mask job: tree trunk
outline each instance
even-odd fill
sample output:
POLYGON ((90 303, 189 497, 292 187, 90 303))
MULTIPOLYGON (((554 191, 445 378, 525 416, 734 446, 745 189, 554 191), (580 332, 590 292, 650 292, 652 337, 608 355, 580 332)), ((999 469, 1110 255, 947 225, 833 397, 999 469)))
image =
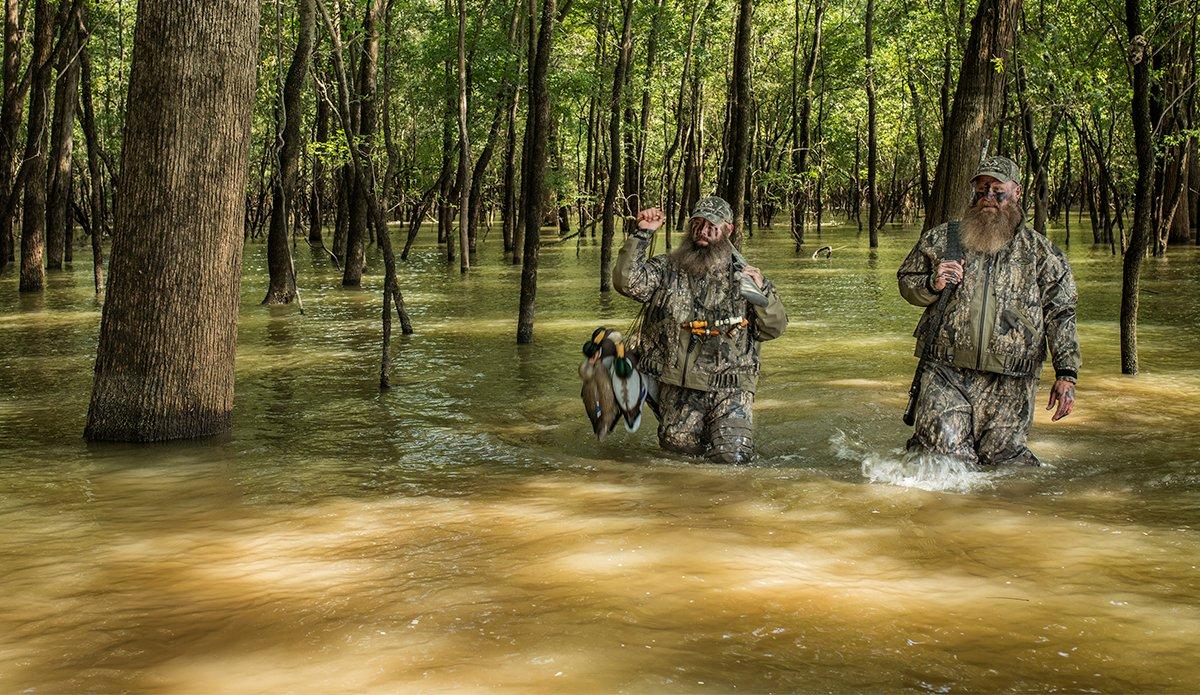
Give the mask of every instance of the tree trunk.
POLYGON ((867 0, 865 26, 865 65, 866 69, 865 84, 868 105, 867 160, 868 177, 867 190, 869 247, 878 248, 878 233, 881 223, 879 215, 879 196, 877 188, 877 162, 878 158, 877 135, 877 109, 874 79, 873 51, 874 47, 873 29, 874 19, 874 0, 867 0))
POLYGON ((622 139, 621 135, 622 115, 622 94, 631 53, 632 0, 622 0, 623 25, 620 44, 618 48, 611 95, 609 123, 609 151, 608 174, 601 219, 602 229, 600 264, 600 292, 608 292, 611 288, 611 268, 615 231, 616 199, 622 183, 622 139))
POLYGON ((980 0, 965 50, 958 83, 934 177, 930 206, 923 227, 929 229, 961 215, 968 203, 971 178, 978 167, 982 143, 994 127, 1004 94, 1005 73, 996 66, 1008 64, 1008 57, 1014 38, 1022 0, 980 0))
POLYGON ((733 244, 740 247, 745 204, 749 149, 750 103, 750 84, 751 74, 750 47, 752 31, 753 0, 739 0, 739 11, 735 33, 730 91, 729 128, 727 132, 729 139, 725 183, 722 190, 725 198, 732 208, 734 223, 733 244))
POLYGON ((24 193, 24 205, 22 215, 20 292, 41 292, 44 286, 47 160, 46 147, 47 106, 49 102, 53 68, 51 52, 54 26, 54 14, 49 0, 36 0, 33 46, 30 62, 29 113, 26 125, 24 193))
POLYGON ((64 261, 72 260, 72 241, 73 217, 69 214, 71 207, 72 156, 74 145, 74 127, 79 87, 79 67, 78 54, 81 46, 79 34, 73 21, 62 29, 60 39, 68 50, 61 51, 58 57, 58 79, 55 94, 50 143, 46 221, 46 247, 47 269, 62 269, 64 261))
POLYGON ((1131 113, 1134 135, 1138 174, 1135 184, 1134 213, 1129 242, 1123 261, 1122 301, 1120 315, 1121 373, 1135 375, 1139 370, 1137 347, 1137 330, 1140 274, 1150 237, 1151 189, 1155 155, 1149 101, 1150 80, 1149 65, 1151 50, 1142 28, 1140 0, 1125 0, 1125 20, 1129 42, 1128 57, 1132 65, 1132 94, 1131 113))
MULTIPOLYGON (((319 152, 312 157, 312 169, 311 173, 312 183, 310 194, 309 213, 309 230, 308 239, 311 244, 323 244, 323 210, 325 191, 325 165, 319 152)), ((315 138, 316 143, 326 143, 329 138, 329 105, 326 100, 317 96, 315 138)))
POLYGON ((532 343, 536 300, 544 178, 546 159, 546 126, 549 116, 549 97, 547 87, 547 76, 551 55, 556 6, 555 0, 543 0, 539 28, 535 31, 535 24, 538 20, 536 0, 530 0, 529 15, 530 41, 536 36, 536 46, 530 51, 533 55, 529 70, 529 100, 526 130, 529 146, 522 176, 523 199, 527 208, 524 214, 524 247, 517 335, 518 344, 532 343))
POLYGON ((469 133, 467 118, 468 112, 467 82, 465 48, 466 20, 465 0, 457 0, 458 29, 457 38, 457 60, 458 100, 457 107, 459 138, 459 167, 458 184, 460 271, 464 273, 469 272, 470 260, 468 232, 469 220, 469 193, 471 185, 471 171, 469 133))
MULTIPOLYGON (((4 0, 3 96, 0 106, 0 201, 9 201, 14 185, 14 161, 18 145, 18 135, 28 82, 21 79, 21 33, 19 23, 19 0, 4 0)), ((4 203, 0 220, 0 270, 4 269, 14 256, 13 209, 4 203)))
POLYGON ((91 245, 93 256, 93 276, 95 292, 98 296, 104 289, 104 263, 102 245, 102 237, 106 226, 104 222, 103 191, 101 164, 102 156, 95 118, 92 85, 92 70, 90 56, 90 46, 86 45, 80 55, 81 67, 81 87, 82 121, 88 152, 87 163, 90 182, 89 191, 89 201, 91 220, 91 245))
POLYGON ((128 100, 110 283, 103 310, 93 389, 84 437, 90 440, 151 441, 212 435, 231 426, 245 189, 258 52, 259 3, 255 0, 141 0, 138 9, 128 100))
MULTIPOLYGON (((358 100, 357 119, 357 136, 354 143, 363 166, 370 170, 372 146, 376 130, 376 117, 375 100, 379 46, 379 34, 378 21, 382 8, 383 0, 368 0, 365 10, 363 24, 363 43, 356 88, 358 100)), ((367 171, 361 176, 352 176, 348 204, 347 245, 343 269, 343 286, 360 287, 365 263, 365 246, 369 232, 368 227, 374 223, 374 213, 368 209, 367 198, 374 195, 374 190, 365 190, 366 185, 374 186, 374 177, 367 171)))
POLYGON ((288 304, 296 299, 297 294, 294 264, 288 238, 288 223, 293 207, 300 156, 300 140, 302 117, 302 93, 315 38, 316 17, 314 0, 297 0, 297 42, 276 109, 277 130, 280 134, 277 158, 277 173, 273 190, 273 201, 268 239, 268 257, 269 287, 262 304, 288 304))
MULTIPOLYGON (((798 108, 798 117, 793 119, 793 154, 792 161, 794 178, 792 200, 792 232, 797 250, 803 245, 807 210, 807 184, 806 177, 811 146, 810 128, 813 93, 813 82, 819 58, 822 38, 822 26, 825 7, 824 0, 815 0, 813 9, 814 19, 812 42, 805 61, 803 79, 803 97, 796 94, 797 88, 793 86, 793 109, 798 108)), ((799 0, 794 1, 795 40, 794 53, 798 53, 800 38, 800 23, 799 0)), ((795 71, 797 59, 793 56, 793 71, 795 71)))

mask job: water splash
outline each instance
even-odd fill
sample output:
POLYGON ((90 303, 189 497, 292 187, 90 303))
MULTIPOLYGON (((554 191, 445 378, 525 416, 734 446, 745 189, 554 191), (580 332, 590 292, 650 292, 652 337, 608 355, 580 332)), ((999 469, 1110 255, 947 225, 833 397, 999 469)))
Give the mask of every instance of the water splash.
POLYGON ((966 492, 990 487, 993 483, 993 476, 957 458, 938 455, 912 455, 895 448, 882 454, 871 450, 860 440, 839 430, 830 438, 830 445, 838 459, 860 463, 862 475, 870 482, 934 491, 966 492))

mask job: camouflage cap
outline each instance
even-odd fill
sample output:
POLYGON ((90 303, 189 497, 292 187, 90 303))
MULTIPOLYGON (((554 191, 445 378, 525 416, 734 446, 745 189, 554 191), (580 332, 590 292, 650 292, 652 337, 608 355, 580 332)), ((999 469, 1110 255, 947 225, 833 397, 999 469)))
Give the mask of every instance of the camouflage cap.
POLYGON ((972 178, 972 181, 981 176, 990 176, 1001 182, 1013 182, 1020 183, 1020 170, 1018 166, 1012 159, 1002 156, 989 156, 982 160, 977 171, 972 178))
POLYGON ((732 223, 733 217, 730 205, 720 197, 714 196, 708 196, 700 199, 696 204, 691 214, 691 218, 701 217, 715 225, 732 223))

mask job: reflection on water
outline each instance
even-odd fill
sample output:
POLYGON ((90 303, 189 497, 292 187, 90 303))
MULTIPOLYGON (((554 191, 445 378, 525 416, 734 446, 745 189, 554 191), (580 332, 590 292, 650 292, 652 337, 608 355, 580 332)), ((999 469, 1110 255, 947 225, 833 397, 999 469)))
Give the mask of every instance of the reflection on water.
POLYGON ((898 452, 909 432, 899 421, 913 367, 911 332, 918 313, 895 294, 893 274, 914 232, 889 230, 875 258, 851 229, 825 229, 822 242, 838 249, 829 261, 793 254, 786 233, 772 230, 748 242, 748 256, 779 284, 793 322, 786 336, 766 346, 756 417, 762 459, 753 467, 725 468, 661 454, 650 426, 596 443, 578 400, 578 346, 596 325, 624 326, 634 315, 633 303, 594 292, 599 250, 589 242, 544 247, 535 345, 513 345, 519 270, 502 262, 493 238, 466 279, 430 246, 420 247, 401 278, 418 334, 398 339, 392 392, 376 391, 380 269, 366 277, 367 291, 345 290, 321 258, 300 271, 306 314, 257 305, 265 287, 264 248, 248 247, 240 324, 235 431, 220 440, 144 446, 87 446, 81 440, 99 317, 87 266, 49 275, 45 297, 18 297, 11 269, 0 283, 0 690, 210 692, 478 690, 583 691, 1020 691, 1185 692, 1200 690, 1200 537, 1198 306, 1200 255, 1190 249, 1147 265, 1141 334, 1144 374, 1132 380, 1116 374, 1120 263, 1103 251, 1075 245, 1068 251, 1080 280, 1083 357, 1079 411, 1059 424, 1039 412, 1030 446, 1050 465, 985 473, 903 461, 898 452))

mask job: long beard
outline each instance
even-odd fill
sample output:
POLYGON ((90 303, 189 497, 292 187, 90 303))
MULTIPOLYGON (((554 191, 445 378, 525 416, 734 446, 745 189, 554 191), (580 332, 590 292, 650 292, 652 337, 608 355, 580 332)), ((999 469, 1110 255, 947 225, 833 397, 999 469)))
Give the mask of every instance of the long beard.
POLYGON ((967 250, 989 255, 994 254, 1004 247, 1014 236, 1016 228, 1022 217, 1021 207, 1014 201, 1001 208, 985 208, 977 204, 968 209, 963 218, 962 246, 967 250))
POLYGON ((716 270, 728 267, 732 257, 730 244, 725 239, 705 246, 697 245, 690 234, 684 236, 677 248, 671 253, 671 257, 682 270, 693 278, 701 278, 716 270))

